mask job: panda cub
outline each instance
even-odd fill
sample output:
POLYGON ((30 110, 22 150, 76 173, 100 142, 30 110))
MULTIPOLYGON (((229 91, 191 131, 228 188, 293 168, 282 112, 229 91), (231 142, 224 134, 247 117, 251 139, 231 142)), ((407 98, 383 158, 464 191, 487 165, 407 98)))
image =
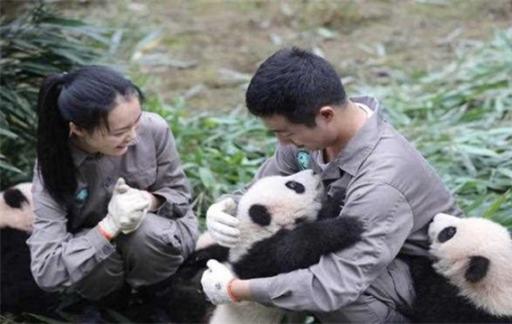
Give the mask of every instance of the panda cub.
MULTIPOLYGON (((212 258, 227 262, 237 277, 243 279, 267 277, 308 267, 318 262, 322 255, 337 251, 348 247, 359 241, 363 228, 362 223, 353 217, 338 217, 341 208, 339 202, 341 198, 336 195, 326 198, 320 177, 311 170, 305 170, 289 176, 271 176, 263 178, 254 183, 241 198, 237 206, 236 215, 239 219, 240 241, 238 245, 228 250, 217 245, 210 246, 196 252, 195 258, 205 260, 212 258)), ((209 323, 280 323, 286 311, 251 302, 241 302, 235 304, 221 305, 216 308, 209 323)))
POLYGON ((415 284, 416 298, 411 316, 413 322, 429 322, 502 323, 512 323, 512 239, 510 233, 502 226, 489 220, 481 218, 460 218, 445 214, 437 214, 429 227, 430 251, 434 261, 419 257, 410 259, 411 270, 415 284))

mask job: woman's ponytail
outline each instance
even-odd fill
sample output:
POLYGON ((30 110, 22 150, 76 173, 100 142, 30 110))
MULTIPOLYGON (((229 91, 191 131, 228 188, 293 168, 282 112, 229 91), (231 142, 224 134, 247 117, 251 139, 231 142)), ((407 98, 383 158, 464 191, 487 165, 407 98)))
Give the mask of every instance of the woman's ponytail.
POLYGON ((43 82, 39 92, 37 109, 38 117, 37 142, 37 153, 38 169, 43 180, 45 186, 53 198, 66 206, 76 187, 75 169, 68 143, 69 133, 69 128, 68 123, 62 116, 59 110, 58 104, 58 100, 65 83, 66 75, 59 74, 47 77, 43 82))

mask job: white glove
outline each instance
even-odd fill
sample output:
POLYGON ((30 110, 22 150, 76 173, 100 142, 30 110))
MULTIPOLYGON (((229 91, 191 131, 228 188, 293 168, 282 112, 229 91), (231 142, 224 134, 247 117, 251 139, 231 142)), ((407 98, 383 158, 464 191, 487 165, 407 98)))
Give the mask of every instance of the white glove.
POLYGON ((233 215, 236 211, 236 202, 231 198, 227 198, 210 206, 206 214, 206 222, 208 230, 213 238, 219 245, 230 248, 235 246, 239 242, 240 236, 240 232, 238 228, 239 220, 233 215))
POLYGON ((141 224, 150 206, 150 201, 149 197, 145 191, 135 189, 128 186, 125 182, 123 178, 119 178, 114 188, 112 197, 108 205, 108 212, 106 217, 99 224, 102 231, 112 238, 116 236, 121 232, 127 234, 136 230, 141 224))
POLYGON ((208 269, 203 273, 201 280, 202 287, 210 302, 216 305, 237 302, 230 293, 229 286, 235 277, 231 271, 224 265, 215 260, 212 259, 207 262, 208 269))

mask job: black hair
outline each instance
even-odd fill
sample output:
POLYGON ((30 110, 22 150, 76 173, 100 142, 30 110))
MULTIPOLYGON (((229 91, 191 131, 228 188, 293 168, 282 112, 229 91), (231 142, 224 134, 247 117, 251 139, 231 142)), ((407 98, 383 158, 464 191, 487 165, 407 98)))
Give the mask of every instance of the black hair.
POLYGON ((270 117, 276 114, 282 115, 292 122, 305 125, 309 127, 315 126, 315 116, 320 108, 327 105, 340 106, 346 103, 346 94, 340 78, 329 62, 319 56, 298 48, 280 49, 262 63, 251 80, 246 95, 246 105, 251 113, 259 117, 270 117))
POLYGON ((116 98, 120 96, 127 97, 136 95, 142 105, 143 95, 139 88, 117 71, 104 66, 85 66, 69 73, 51 75, 43 80, 39 93, 37 110, 38 116, 37 145, 37 165, 45 186, 52 197, 57 201, 68 206, 77 185, 74 165, 69 144, 69 121, 90 132, 102 125, 108 126, 107 120, 108 114, 116 105, 116 98))

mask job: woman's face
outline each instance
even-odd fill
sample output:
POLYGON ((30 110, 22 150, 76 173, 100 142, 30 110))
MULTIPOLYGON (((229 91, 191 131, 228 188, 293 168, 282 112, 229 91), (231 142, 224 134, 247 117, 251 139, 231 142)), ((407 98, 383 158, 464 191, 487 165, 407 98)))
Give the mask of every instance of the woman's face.
POLYGON ((120 156, 127 152, 128 146, 134 143, 137 135, 137 131, 142 113, 138 97, 134 95, 126 97, 119 96, 116 100, 116 105, 109 113, 107 118, 108 126, 103 123, 100 127, 96 128, 93 132, 80 132, 77 134, 79 141, 79 147, 84 150, 90 153, 100 153, 113 156, 120 156))

